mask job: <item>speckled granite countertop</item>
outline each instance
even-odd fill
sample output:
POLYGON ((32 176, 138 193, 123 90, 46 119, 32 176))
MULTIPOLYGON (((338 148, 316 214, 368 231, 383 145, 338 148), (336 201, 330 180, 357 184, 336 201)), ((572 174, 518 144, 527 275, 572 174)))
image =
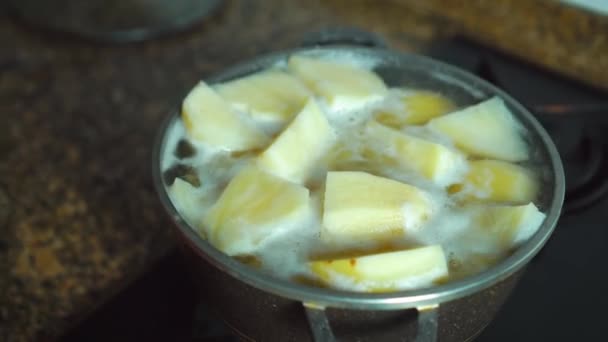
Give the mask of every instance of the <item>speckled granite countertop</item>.
POLYGON ((382 1, 341 0, 301 2, 270 0, 265 2, 227 1, 214 17, 184 33, 144 43, 117 46, 97 44, 29 29, 5 17, 0 17, 0 190, 0 341, 53 339, 77 322, 161 258, 173 247, 170 224, 163 214, 153 189, 150 172, 150 150, 158 124, 177 99, 199 79, 221 68, 260 53, 292 47, 298 44, 304 33, 330 26, 357 26, 379 33, 396 49, 421 52, 434 39, 463 33, 564 73, 600 86, 608 83, 607 21, 575 10, 548 12, 539 4, 520 5, 532 10, 534 15, 519 16, 516 24, 497 25, 495 19, 506 7, 524 1, 467 1, 468 12, 458 9, 453 1, 431 0, 422 6, 409 0, 382 1), (557 15, 550 24, 547 13, 557 15), (601 30, 601 35, 595 35, 591 30, 601 30))
POLYGON ((597 15, 576 7, 567 6, 555 0, 392 0, 427 15, 440 17, 451 25, 459 33, 517 56, 531 63, 539 65, 570 78, 581 80, 599 88, 608 89, 608 16, 597 15))

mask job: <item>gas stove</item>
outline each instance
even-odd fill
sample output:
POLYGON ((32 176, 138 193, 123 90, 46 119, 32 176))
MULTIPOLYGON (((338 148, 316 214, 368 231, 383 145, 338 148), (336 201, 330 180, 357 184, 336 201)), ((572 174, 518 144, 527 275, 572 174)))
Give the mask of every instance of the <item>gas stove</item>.
MULTIPOLYGON (((522 279, 497 316, 475 341, 599 341, 605 332, 603 309, 608 307, 608 269, 605 265, 608 259, 608 134, 603 133, 608 127, 608 98, 606 94, 540 70, 526 63, 462 39, 453 39, 433 44, 425 54, 474 73, 503 89, 530 109, 547 129, 557 146, 563 161, 567 180, 566 202, 558 226, 548 243, 529 265, 522 279)), ((107 304, 93 316, 65 337, 66 341, 148 340, 237 341, 219 319, 210 312, 205 304, 196 302, 195 288, 178 256, 174 253, 161 262, 153 270, 107 304)))
POLYGON ((520 282, 497 316, 479 337, 477 341, 600 341, 605 332, 602 308, 608 305, 608 273, 605 263, 608 259, 608 136, 605 132, 608 127, 608 97, 604 93, 537 69, 530 65, 491 50, 463 40, 452 40, 435 46, 429 50, 429 55, 472 72, 503 89, 531 110, 551 135, 560 153, 564 166, 567 186, 565 202, 561 217, 554 233, 545 247, 530 264, 520 282))

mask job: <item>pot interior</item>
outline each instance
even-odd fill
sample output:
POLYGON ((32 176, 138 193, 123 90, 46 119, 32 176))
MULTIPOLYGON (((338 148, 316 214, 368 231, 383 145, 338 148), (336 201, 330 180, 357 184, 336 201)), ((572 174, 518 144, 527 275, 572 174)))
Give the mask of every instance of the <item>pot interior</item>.
POLYGON ((349 59, 355 58, 362 63, 372 67, 375 72, 382 77, 388 86, 394 86, 434 90, 447 96, 459 107, 472 105, 493 96, 499 96, 527 131, 525 138, 531 148, 531 167, 541 171, 541 194, 535 203, 547 216, 542 225, 533 237, 511 255, 490 269, 470 277, 430 288, 379 294, 359 293, 309 287, 279 279, 251 268, 222 253, 202 238, 180 216, 168 197, 167 189, 162 180, 162 172, 166 166, 162 164, 163 156, 168 153, 166 133, 179 119, 179 111, 172 112, 161 128, 155 149, 153 169, 156 187, 165 207, 192 248, 203 258, 240 280, 265 291, 295 300, 324 306, 363 309, 403 309, 438 303, 462 297, 488 287, 505 278, 525 265, 542 247, 552 233, 560 213, 565 189, 563 170, 556 148, 546 132, 538 122, 523 106, 499 89, 471 74, 449 65, 420 56, 400 53, 388 50, 345 46, 299 49, 267 55, 236 66, 204 80, 209 83, 221 82, 244 76, 269 67, 284 64, 289 56, 294 53, 349 59))

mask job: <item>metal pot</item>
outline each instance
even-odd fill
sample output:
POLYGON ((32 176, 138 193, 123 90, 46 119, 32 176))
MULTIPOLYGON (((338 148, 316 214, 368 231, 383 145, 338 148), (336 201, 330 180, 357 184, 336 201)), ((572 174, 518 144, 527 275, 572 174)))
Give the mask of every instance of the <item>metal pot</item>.
POLYGON ((459 105, 469 105, 498 94, 529 132, 527 139, 533 148, 532 157, 543 164, 541 197, 537 205, 548 215, 539 230, 529 241, 500 263, 481 273, 464 279, 425 289, 379 294, 357 293, 309 287, 273 277, 255 270, 222 253, 197 234, 180 216, 170 201, 161 177, 160 158, 165 148, 165 131, 179 116, 178 110, 171 113, 160 129, 154 152, 154 180, 163 205, 174 221, 181 246, 194 270, 204 300, 217 310, 228 325, 242 338, 259 341, 332 341, 336 339, 364 341, 395 340, 412 341, 461 341, 473 339, 490 321, 515 285, 525 266, 540 250, 549 238, 557 222, 563 202, 565 185, 561 161, 553 143, 544 129, 525 108, 499 89, 469 73, 422 56, 402 53, 376 47, 334 46, 323 47, 318 46, 279 52, 257 58, 234 67, 206 80, 211 83, 225 81, 246 75, 268 67, 296 52, 313 55, 334 54, 348 54, 377 61, 375 70, 389 86, 405 86, 438 90, 452 98, 459 105))

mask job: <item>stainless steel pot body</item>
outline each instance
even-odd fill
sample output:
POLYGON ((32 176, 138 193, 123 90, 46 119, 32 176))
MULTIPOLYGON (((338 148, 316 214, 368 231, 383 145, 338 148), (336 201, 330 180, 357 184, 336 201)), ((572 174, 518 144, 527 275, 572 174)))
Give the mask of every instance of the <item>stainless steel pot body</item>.
POLYGON ((229 325, 242 335, 258 341, 331 341, 336 337, 341 340, 378 340, 463 341, 472 338, 488 324, 517 281, 525 266, 539 251, 550 236, 558 219, 563 201, 565 185, 562 165, 554 145, 546 132, 528 111, 505 93, 475 76, 451 66, 418 55, 404 54, 384 49, 343 46, 291 50, 264 56, 234 67, 206 80, 211 83, 224 81, 243 76, 283 62, 294 52, 315 55, 332 55, 337 58, 356 57, 375 65, 374 69, 389 86, 401 86, 436 90, 450 97, 460 106, 470 105, 495 95, 499 95, 528 132, 526 138, 530 144, 533 163, 541 170, 542 190, 537 205, 548 215, 538 231, 529 241, 500 263, 488 270, 465 279, 426 289, 380 294, 355 293, 309 287, 278 279, 249 267, 223 254, 198 235, 179 215, 169 199, 163 181, 160 159, 165 148, 165 131, 178 119, 179 111, 172 112, 161 128, 154 152, 154 176, 156 186, 164 206, 175 222, 180 242, 199 282, 202 297, 217 310, 229 325))
MULTIPOLYGON (((304 307, 300 301, 278 296, 247 284, 228 274, 209 262, 203 261, 195 248, 181 237, 180 243, 183 254, 199 291, 199 300, 225 322, 233 332, 244 340, 255 341, 315 341, 313 336, 304 307)), ((515 286, 522 272, 521 270, 488 288, 464 297, 440 304, 438 311, 438 328, 437 335, 439 341, 469 341, 479 334, 490 322, 515 286)), ((327 308, 326 313, 336 339, 342 341, 378 342, 383 341, 416 341, 418 330, 417 310, 413 309, 397 310, 354 310, 334 308, 327 308)))

